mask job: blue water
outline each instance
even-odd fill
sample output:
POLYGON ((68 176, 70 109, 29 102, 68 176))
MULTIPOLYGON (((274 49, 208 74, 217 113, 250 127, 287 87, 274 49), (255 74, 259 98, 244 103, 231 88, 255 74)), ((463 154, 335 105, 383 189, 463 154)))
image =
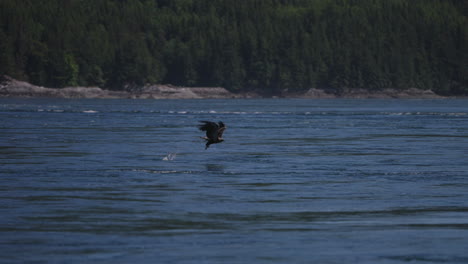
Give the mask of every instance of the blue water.
POLYGON ((106 100, 0 99, 0 262, 5 263, 468 263, 468 100, 303 100, 281 99, 247 100, 106 100), (199 120, 223 121, 228 127, 224 134, 225 142, 204 149, 203 134, 195 128, 199 120))

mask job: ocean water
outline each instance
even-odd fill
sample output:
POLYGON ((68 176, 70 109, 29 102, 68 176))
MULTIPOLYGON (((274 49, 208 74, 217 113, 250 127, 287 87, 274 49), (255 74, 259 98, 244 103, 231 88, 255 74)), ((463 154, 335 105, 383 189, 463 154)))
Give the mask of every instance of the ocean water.
POLYGON ((288 99, 238 100, 76 100, 54 99, 0 99, 0 263, 468 263, 468 99, 437 100, 310 100, 288 99), (228 127, 224 134, 225 142, 204 149, 203 133, 195 128, 200 120, 223 121, 228 127))

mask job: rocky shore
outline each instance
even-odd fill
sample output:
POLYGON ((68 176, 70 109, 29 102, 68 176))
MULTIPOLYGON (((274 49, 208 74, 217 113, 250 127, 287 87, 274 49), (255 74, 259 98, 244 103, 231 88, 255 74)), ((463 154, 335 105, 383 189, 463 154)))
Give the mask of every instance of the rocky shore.
POLYGON ((415 88, 405 89, 407 90, 401 90, 389 88, 376 91, 371 91, 363 89, 354 89, 346 90, 335 93, 328 93, 324 90, 311 88, 306 93, 298 94, 297 97, 302 98, 342 98, 365 99, 399 99, 434 99, 445 98, 442 96, 438 95, 431 90, 423 90, 415 88))
MULTIPOLYGON (((169 85, 149 85, 128 91, 117 91, 107 90, 97 87, 67 87, 58 89, 54 88, 48 88, 34 85, 27 82, 16 80, 8 76, 4 76, 0 81, 0 97, 8 97, 31 98, 43 97, 48 98, 89 98, 118 99, 191 99, 233 98, 261 98, 268 97, 255 93, 233 93, 222 87, 180 87, 169 85)), ((331 98, 357 98, 361 99, 370 98, 397 98, 420 99, 427 99, 444 98, 429 90, 422 90, 414 88, 405 90, 387 89, 376 91, 370 91, 363 89, 358 89, 346 90, 334 93, 319 89, 312 88, 303 93, 297 93, 285 91, 278 95, 269 97, 287 98, 308 98, 312 99, 331 98)))

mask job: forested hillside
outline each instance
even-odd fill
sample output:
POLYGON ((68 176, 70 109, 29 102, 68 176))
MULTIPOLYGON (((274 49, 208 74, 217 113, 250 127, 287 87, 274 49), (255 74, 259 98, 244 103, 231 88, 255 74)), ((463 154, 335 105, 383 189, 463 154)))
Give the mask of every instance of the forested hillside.
POLYGON ((152 83, 165 83, 188 86, 222 86, 237 92, 253 90, 273 94, 283 90, 298 91, 315 87, 339 92, 344 89, 361 88, 376 90, 387 88, 403 89, 412 87, 432 89, 440 94, 468 94, 468 44, 467 1, 445 0, 200 0, 0 0, 0 73, 48 87, 81 86, 97 86, 115 89, 152 83))

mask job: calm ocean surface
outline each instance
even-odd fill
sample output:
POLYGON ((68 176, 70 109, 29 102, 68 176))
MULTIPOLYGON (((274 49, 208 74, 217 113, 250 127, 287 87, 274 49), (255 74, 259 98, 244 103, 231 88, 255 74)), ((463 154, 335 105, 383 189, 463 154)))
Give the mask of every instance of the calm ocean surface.
POLYGON ((110 100, 0 99, 0 263, 468 263, 468 100, 311 100, 275 99, 253 100, 110 100), (199 120, 223 121, 228 127, 224 135, 226 141, 204 150, 203 134, 196 127, 199 120))

